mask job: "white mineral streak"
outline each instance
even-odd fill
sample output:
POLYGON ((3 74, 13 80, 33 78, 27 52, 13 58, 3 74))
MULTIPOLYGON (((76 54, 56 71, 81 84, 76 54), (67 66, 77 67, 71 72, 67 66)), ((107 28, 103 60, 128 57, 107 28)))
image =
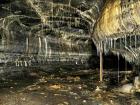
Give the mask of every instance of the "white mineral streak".
POLYGON ((27 36, 26 38, 26 53, 28 53, 29 45, 29 40, 27 36))
POLYGON ((25 68, 26 67, 28 66, 27 61, 24 61, 25 68))
POLYGON ((29 60, 28 63, 29 66, 33 65, 32 64, 31 60, 29 60))
POLYGON ((38 41, 39 39, 39 54, 42 54, 42 50, 41 52, 42 48, 42 44, 40 36, 39 35, 38 41))
POLYGON ((51 57, 52 53, 52 51, 50 47, 49 49, 49 59, 51 57))
POLYGON ((48 48, 47 39, 48 38, 44 38, 45 46, 45 59, 47 56, 48 48))
MULTIPOLYGON (((42 54, 42 52, 41 48, 45 46, 45 52, 44 54, 46 58, 47 54, 48 54, 49 58, 53 52, 54 54, 54 52, 51 47, 47 44, 50 43, 56 43, 54 44, 60 43, 64 44, 70 47, 74 47, 74 46, 78 48, 79 47, 78 44, 83 44, 83 41, 79 40, 76 40, 75 42, 72 40, 83 38, 89 39, 90 37, 86 35, 82 35, 78 33, 78 34, 75 32, 71 32, 63 30, 61 31, 58 26, 58 28, 54 28, 55 25, 60 25, 66 23, 68 28, 71 29, 73 24, 76 28, 77 27, 81 24, 83 25, 83 23, 81 23, 81 20, 83 20, 90 24, 91 24, 90 22, 94 19, 90 19, 93 17, 87 16, 89 15, 76 8, 71 6, 70 4, 66 4, 54 3, 50 0, 44 0, 44 2, 41 1, 43 0, 26 0, 26 1, 31 7, 32 8, 36 11, 44 25, 49 25, 53 31, 57 33, 61 33, 63 41, 58 41, 58 39, 53 37, 54 38, 47 36, 47 38, 43 39, 43 41, 42 43, 42 39, 39 38, 39 50, 38 52, 42 54), (80 15, 80 17, 76 17, 71 15, 72 13, 80 15), (64 12, 68 12, 70 14, 67 16, 65 16, 64 12), (62 11, 63 11, 61 15, 62 16, 59 16, 59 12, 62 11), (45 7, 47 7, 47 11, 46 9, 45 7), (54 9, 58 8, 57 9, 57 10, 54 9), (76 42, 78 43, 75 43, 76 42)), ((69 54, 71 53, 69 52, 68 52, 69 54)))
MULTIPOLYGON (((94 3, 96 4, 91 8, 89 10, 85 11, 84 12, 76 8, 71 6, 71 1, 67 4, 54 3, 51 1, 44 0, 46 1, 42 2, 41 0, 35 1, 37 0, 26 0, 29 5, 35 10, 40 17, 41 21, 45 24, 49 24, 51 28, 57 32, 59 31, 62 35, 63 39, 63 43, 67 44, 69 46, 76 46, 76 44, 80 44, 82 42, 78 40, 77 43, 72 43, 74 39, 84 37, 85 36, 81 36, 75 33, 71 34, 70 32, 62 31, 58 29, 55 29, 54 26, 56 24, 67 24, 67 28, 71 29, 73 24, 76 28, 77 27, 84 24, 80 22, 83 20, 89 24, 90 24, 90 28, 89 30, 91 31, 93 40, 97 48, 97 51, 99 55, 100 49, 100 45, 98 44, 102 43, 102 49, 106 55, 110 50, 114 53, 119 53, 129 61, 134 61, 139 58, 137 57, 140 55, 137 49, 139 47, 138 44, 139 39, 137 39, 137 35, 138 37, 140 32, 137 26, 140 26, 140 17, 139 13, 140 1, 131 1, 131 2, 119 0, 108 0, 108 2, 104 5, 103 10, 93 30, 93 27, 96 21, 93 16, 94 12, 95 11, 100 12, 100 8, 99 8, 98 4, 94 3), (70 13, 75 13, 79 15, 81 17, 73 17, 70 13), (64 11, 69 13, 69 16, 64 16, 64 11), (135 34, 135 38, 132 38, 135 40, 134 44, 133 44, 131 36, 134 36, 135 34), (63 11, 61 16, 59 16, 59 11, 63 11), (56 15, 55 12, 54 8, 58 8, 57 9, 56 15), (129 44, 128 40, 128 36, 130 37, 129 41, 131 42, 129 44), (43 9, 47 6, 48 10, 43 9)), ((57 39, 53 39, 48 37, 46 42, 46 38, 44 41, 45 45, 45 56, 47 55, 47 51, 49 53, 49 57, 51 53, 52 54, 51 48, 49 48, 49 52, 48 49, 48 44, 47 46, 48 41, 55 43, 58 43, 57 39)), ((39 39, 39 52, 41 52, 41 47, 44 45, 41 45, 41 39, 39 39)))
POLYGON ((15 61, 16 66, 18 67, 19 65, 17 58, 15 61))

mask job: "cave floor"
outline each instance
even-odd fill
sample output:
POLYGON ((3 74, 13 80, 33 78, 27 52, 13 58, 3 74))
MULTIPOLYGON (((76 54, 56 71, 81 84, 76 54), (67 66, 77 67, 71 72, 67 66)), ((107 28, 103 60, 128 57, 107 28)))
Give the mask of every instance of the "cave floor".
POLYGON ((130 94, 124 94, 117 92, 112 91, 112 88, 109 88, 103 91, 98 91, 100 92, 95 91, 96 87, 98 84, 98 82, 94 80, 93 76, 89 75, 83 77, 79 76, 57 76, 54 74, 45 75, 33 73, 31 73, 30 76, 20 76, 15 78, 9 79, 3 79, 0 84, 0 105, 140 105, 140 93, 130 94))

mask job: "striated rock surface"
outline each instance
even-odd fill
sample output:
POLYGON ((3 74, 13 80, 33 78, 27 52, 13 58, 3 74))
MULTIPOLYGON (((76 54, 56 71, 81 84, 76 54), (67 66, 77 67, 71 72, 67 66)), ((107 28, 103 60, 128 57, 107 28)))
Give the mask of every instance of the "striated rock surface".
POLYGON ((101 14, 100 15, 98 20, 93 30, 94 30, 92 36, 93 39, 97 47, 99 47, 101 43, 103 47, 102 49, 103 49, 105 53, 110 51, 116 54, 119 54, 125 57, 125 59, 136 64, 139 64, 140 62, 140 40, 140 15, 139 11, 140 7, 140 1, 138 0, 108 0, 105 5, 101 14))

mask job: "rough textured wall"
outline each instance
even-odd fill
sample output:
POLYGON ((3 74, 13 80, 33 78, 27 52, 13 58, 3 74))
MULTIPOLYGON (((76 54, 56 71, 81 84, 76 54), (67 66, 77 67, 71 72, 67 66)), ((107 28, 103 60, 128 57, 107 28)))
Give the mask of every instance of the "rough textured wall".
POLYGON ((40 64, 49 58, 60 58, 58 59, 52 59, 54 60, 65 61, 67 58, 72 61, 87 61, 90 56, 95 55, 96 51, 92 51, 92 43, 91 39, 93 40, 98 50, 100 50, 100 44, 105 53, 112 52, 116 54, 123 56, 129 61, 134 63, 139 64, 140 49, 139 47, 140 43, 139 28, 139 0, 122 1, 124 0, 63 0, 7 0, 0 3, 0 20, 1 48, 1 58, 1 62, 13 62, 17 66, 23 66, 32 65, 33 61, 40 62, 40 64))
POLYGON ((140 1, 138 0, 108 0, 105 5, 102 12, 99 17, 95 26, 93 30, 94 30, 92 36, 93 39, 98 49, 100 50, 100 44, 102 44, 104 52, 106 53, 110 51, 116 54, 120 54, 120 55, 125 57, 125 59, 136 64, 139 64, 140 62, 140 21, 140 11, 139 13, 140 5, 140 1))
POLYGON ((102 13, 101 14, 95 27, 94 32, 95 35, 92 36, 97 36, 99 41, 102 40, 104 40, 106 38, 117 38, 125 36, 123 35, 129 36, 129 33, 136 32, 133 34, 139 33, 140 17, 139 8, 140 10, 140 1, 136 0, 135 1, 133 0, 127 1, 129 0, 124 1, 120 0, 109 0, 105 5, 105 6, 102 13))
MULTIPOLYGON (((0 7, 0 34, 1 38, 0 43, 0 53, 1 65, 6 67, 11 66, 23 67, 38 66, 44 65, 49 62, 51 62, 54 64, 55 61, 63 64, 83 65, 87 63, 91 55, 94 54, 92 50, 92 43, 88 29, 89 23, 78 14, 75 11, 78 5, 80 5, 78 0, 74 6, 76 7, 69 6, 68 2, 37 0, 39 1, 31 0, 8 0, 4 2, 1 2, 0 7)), ((80 7, 78 8, 83 8, 82 12, 88 9, 89 5, 87 8, 80 7)))

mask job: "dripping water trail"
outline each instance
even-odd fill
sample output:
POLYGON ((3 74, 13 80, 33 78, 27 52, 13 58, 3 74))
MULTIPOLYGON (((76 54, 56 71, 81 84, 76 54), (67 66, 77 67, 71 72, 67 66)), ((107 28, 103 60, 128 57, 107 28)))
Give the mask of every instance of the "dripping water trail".
MULTIPOLYGON (((125 70, 127 73, 127 61, 125 59, 125 70)), ((125 81, 127 81, 127 75, 125 73, 125 81)))
POLYGON ((29 38, 27 36, 26 41, 26 53, 28 53, 29 45, 29 38))
POLYGON ((102 41, 100 44, 100 82, 103 82, 103 50, 102 41))
POLYGON ((137 36, 135 34, 135 49, 136 51, 137 43, 137 36))
POLYGON ((118 84, 119 86, 120 78, 120 58, 119 54, 117 54, 118 60, 118 77, 117 75, 118 79, 118 84))
POLYGON ((47 46, 48 42, 47 44, 47 38, 46 37, 44 38, 45 44, 45 59, 47 57, 48 45, 47 46))
POLYGON ((71 0, 69 0, 69 6, 71 6, 71 0))
POLYGON ((54 21, 54 18, 53 20, 54 14, 54 8, 53 10, 54 5, 52 1, 51 13, 52 11, 52 20, 51 20, 52 22, 51 26, 52 24, 52 31, 54 27, 54 23, 53 25, 54 21))
POLYGON ((42 47, 40 35, 38 41, 39 39, 39 55, 41 52, 41 47, 42 47))

